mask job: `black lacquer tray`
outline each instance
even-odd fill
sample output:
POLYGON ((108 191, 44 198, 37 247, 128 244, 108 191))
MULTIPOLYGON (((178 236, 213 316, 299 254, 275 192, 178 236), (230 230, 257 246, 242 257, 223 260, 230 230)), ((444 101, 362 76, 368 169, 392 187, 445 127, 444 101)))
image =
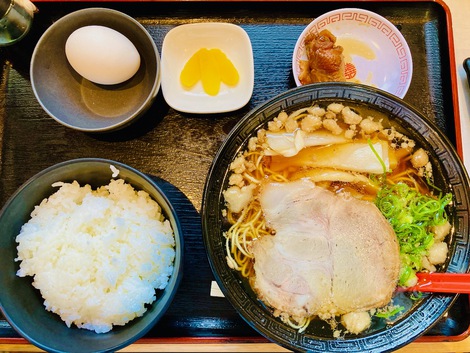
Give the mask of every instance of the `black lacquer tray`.
MULTIPOLYGON (((460 134, 454 118, 457 114, 453 96, 454 85, 450 68, 451 47, 447 9, 435 1, 409 1, 387 2, 380 1, 310 2, 202 2, 198 1, 146 2, 107 2, 37 2, 38 12, 35 17, 32 29, 26 38, 14 46, 0 49, 0 208, 17 188, 29 178, 46 167, 65 160, 83 157, 97 157, 113 159, 127 164, 156 177, 177 209, 184 229, 185 249, 184 275, 178 294, 164 317, 142 340, 171 341, 195 338, 217 340, 256 341, 265 340, 246 324, 225 298, 211 296, 211 285, 214 280, 203 245, 199 212, 206 175, 217 150, 233 126, 247 113, 261 103, 295 86, 291 68, 292 54, 297 38, 308 23, 317 16, 334 9, 344 7, 360 7, 379 13, 397 26, 409 44, 413 56, 414 72, 410 89, 404 100, 411 104, 436 123, 455 145, 459 145, 460 134), (160 92, 152 107, 138 122, 119 132, 94 135, 68 129, 48 117, 35 99, 29 80, 29 64, 35 44, 44 31, 56 20, 66 14, 85 7, 109 7, 125 12, 141 22, 154 39, 160 51, 165 34, 175 26, 189 22, 216 21, 230 22, 242 26, 248 34, 252 43, 255 67, 255 84, 252 98, 246 106, 234 112, 212 115, 195 115, 179 113, 168 107, 160 92)), ((467 337, 470 324, 469 296, 460 296, 445 318, 440 321, 419 340, 459 340, 467 337)), ((14 341, 20 337, 0 315, 0 342, 14 341)))

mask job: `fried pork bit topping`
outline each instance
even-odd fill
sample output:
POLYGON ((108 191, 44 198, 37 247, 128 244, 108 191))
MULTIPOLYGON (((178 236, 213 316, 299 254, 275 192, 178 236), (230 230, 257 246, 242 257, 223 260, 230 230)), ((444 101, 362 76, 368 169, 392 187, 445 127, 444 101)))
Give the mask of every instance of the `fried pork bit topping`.
POLYGON ((323 125, 322 118, 323 117, 315 115, 309 114, 306 116, 301 121, 301 122, 300 126, 303 131, 307 132, 311 132, 320 129, 323 125))
POLYGON ((253 197, 253 193, 255 188, 256 188, 256 184, 250 184, 242 187, 236 186, 232 186, 223 192, 224 198, 228 205, 228 209, 235 213, 241 212, 249 203, 253 197))
POLYGON ((376 121, 372 120, 375 118, 371 117, 367 117, 360 122, 359 126, 362 131, 366 134, 368 135, 377 132, 382 131, 383 127, 380 121, 376 121))
POLYGON ((406 136, 399 132, 395 130, 396 129, 392 127, 389 129, 384 129, 383 132, 388 138, 392 147, 398 149, 398 148, 409 149, 413 149, 415 146, 415 142, 406 136))
POLYGON ((348 331, 354 334, 358 334, 364 331, 371 326, 371 317, 369 313, 365 311, 362 312, 353 312, 342 315, 341 320, 342 324, 345 326, 348 331))
POLYGON ((411 162, 414 167, 417 168, 423 167, 429 162, 429 158, 427 153, 421 148, 417 150, 412 156, 411 162))
MULTIPOLYGON (((268 123, 268 132, 294 132, 300 130, 306 133, 310 133, 322 129, 324 129, 336 135, 341 135, 350 140, 356 137, 366 138, 372 134, 384 130, 381 121, 370 116, 364 117, 359 114, 351 108, 338 103, 330 103, 326 109, 316 105, 312 107, 298 110, 289 115, 283 111, 278 116, 268 123)), ((394 134, 394 139, 402 139, 404 135, 399 136, 394 134)))
POLYGON ((323 127, 335 135, 339 135, 343 133, 344 131, 338 124, 336 120, 334 119, 327 119, 323 120, 323 127))

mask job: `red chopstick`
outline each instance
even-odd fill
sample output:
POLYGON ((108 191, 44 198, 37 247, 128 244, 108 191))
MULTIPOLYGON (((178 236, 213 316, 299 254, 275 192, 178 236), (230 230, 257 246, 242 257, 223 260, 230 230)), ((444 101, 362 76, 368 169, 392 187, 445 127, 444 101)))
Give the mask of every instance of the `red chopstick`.
POLYGON ((435 272, 431 273, 426 273, 417 273, 418 283, 412 287, 405 288, 405 291, 435 292, 444 293, 455 293, 470 294, 470 273, 439 273, 435 272))

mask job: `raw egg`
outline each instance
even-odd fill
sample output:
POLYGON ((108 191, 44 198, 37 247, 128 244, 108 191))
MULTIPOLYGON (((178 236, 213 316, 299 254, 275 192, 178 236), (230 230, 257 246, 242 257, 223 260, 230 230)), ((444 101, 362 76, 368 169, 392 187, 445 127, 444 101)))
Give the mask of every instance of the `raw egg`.
POLYGON ((72 33, 68 38, 65 45, 65 50, 66 56, 72 68, 87 80, 100 84, 109 85, 121 83, 131 78, 139 70, 141 58, 138 51, 132 42, 126 36, 115 30, 104 26, 92 25, 79 28, 72 33))
POLYGON ((219 93, 221 84, 223 83, 229 86, 235 86, 239 80, 239 75, 237 70, 225 53, 219 49, 212 49, 202 48, 195 53, 188 61, 185 65, 180 76, 180 80, 183 86, 188 89, 192 88, 197 82, 201 81, 204 90, 207 94, 215 96, 219 93))

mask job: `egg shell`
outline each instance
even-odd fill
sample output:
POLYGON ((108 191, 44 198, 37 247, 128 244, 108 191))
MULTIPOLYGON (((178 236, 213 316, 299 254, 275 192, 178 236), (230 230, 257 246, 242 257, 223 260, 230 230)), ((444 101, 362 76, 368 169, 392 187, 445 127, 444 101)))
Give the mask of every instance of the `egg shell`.
POLYGON ((139 70, 141 58, 138 51, 132 42, 126 36, 115 30, 104 26, 93 25, 82 27, 74 31, 68 38, 65 45, 65 50, 66 56, 70 64, 75 71, 88 80, 100 84, 109 85, 121 83, 131 78, 139 70))

